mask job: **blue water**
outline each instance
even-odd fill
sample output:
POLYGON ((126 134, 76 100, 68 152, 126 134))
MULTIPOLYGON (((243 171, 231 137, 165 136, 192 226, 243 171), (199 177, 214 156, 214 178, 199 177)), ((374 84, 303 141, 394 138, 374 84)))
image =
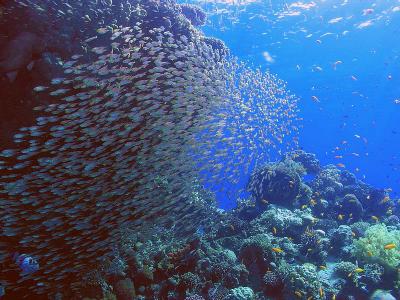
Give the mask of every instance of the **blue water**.
POLYGON ((300 147, 317 155, 323 165, 330 164, 344 164, 346 169, 356 174, 358 178, 376 187, 393 189, 392 196, 396 197, 400 191, 399 185, 400 181, 400 104, 396 104, 395 100, 400 98, 400 1, 351 1, 261 1, 257 3, 247 4, 242 1, 233 1, 237 4, 220 3, 216 1, 192 1, 205 9, 210 14, 208 24, 202 28, 206 35, 217 37, 223 40, 235 55, 253 65, 270 70, 288 83, 288 88, 300 98, 300 115, 303 119, 300 135, 300 147))

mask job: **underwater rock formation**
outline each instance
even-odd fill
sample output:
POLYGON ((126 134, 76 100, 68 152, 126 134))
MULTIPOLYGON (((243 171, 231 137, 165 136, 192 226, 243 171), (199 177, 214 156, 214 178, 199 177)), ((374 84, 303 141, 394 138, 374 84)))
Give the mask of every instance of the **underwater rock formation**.
POLYGON ((302 150, 296 150, 291 152, 285 153, 284 158, 285 160, 289 159, 301 164, 304 168, 308 174, 315 174, 319 172, 321 167, 320 164, 319 160, 317 159, 315 154, 306 152, 302 150))
POLYGON ((354 194, 346 194, 343 198, 339 200, 337 205, 339 206, 337 210, 338 215, 339 214, 344 214, 349 216, 356 221, 360 220, 362 218, 364 210, 362 205, 361 203, 354 194))
POLYGON ((10 82, 15 81, 19 71, 23 68, 32 69, 34 65, 34 60, 40 57, 45 48, 44 43, 38 36, 32 33, 28 32, 21 32, 4 46, 1 50, 0 57, 0 75, 6 75, 10 82))
POLYGON ((261 207, 269 203, 288 207, 292 207, 299 193, 301 179, 300 175, 304 172, 301 165, 289 160, 285 160, 285 161, 267 165, 254 172, 251 177, 248 185, 248 189, 255 199, 258 206, 261 207))

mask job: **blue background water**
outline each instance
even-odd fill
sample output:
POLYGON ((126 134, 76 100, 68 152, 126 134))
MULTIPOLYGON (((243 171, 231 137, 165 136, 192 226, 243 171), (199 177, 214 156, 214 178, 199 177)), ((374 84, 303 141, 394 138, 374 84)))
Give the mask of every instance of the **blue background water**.
POLYGON ((202 1, 194 1, 210 13, 208 25, 202 28, 206 35, 217 37, 224 41, 234 54, 256 66, 267 68, 287 82, 290 90, 300 98, 300 114, 303 119, 303 127, 300 131, 300 147, 309 152, 316 153, 322 164, 343 164, 360 179, 377 187, 393 189, 392 197, 398 196, 400 179, 400 104, 395 104, 395 99, 400 99, 400 7, 400 1, 338 1, 334 0, 297 2, 293 1, 266 1, 245 5, 235 5, 219 4, 202 1), (262 53, 266 51, 271 55, 274 61, 268 63, 262 53), (357 27, 370 19, 373 25, 362 28, 357 27), (336 23, 329 23, 329 20, 340 17, 344 18, 336 23), (283 14, 299 12, 298 16, 282 16, 283 14), (316 96, 320 102, 313 101, 311 96, 316 96), (344 62, 336 64, 336 71, 332 64, 338 61, 344 62))

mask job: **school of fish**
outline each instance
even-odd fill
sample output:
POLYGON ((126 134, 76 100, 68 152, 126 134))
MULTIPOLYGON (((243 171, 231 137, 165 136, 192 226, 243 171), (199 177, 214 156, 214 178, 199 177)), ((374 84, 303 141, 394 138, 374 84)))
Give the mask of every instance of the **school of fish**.
POLYGON ((14 136, 15 148, 0 151, 0 221, 1 227, 0 262, 2 269, 0 280, 6 289, 28 298, 33 295, 53 295, 63 289, 78 288, 82 275, 87 272, 108 253, 117 239, 120 229, 126 227, 138 230, 148 221, 189 231, 195 228, 201 206, 189 200, 193 181, 199 178, 216 185, 223 181, 233 182, 252 165, 265 162, 271 149, 285 149, 293 146, 292 134, 297 135, 297 99, 286 91, 285 84, 272 74, 250 69, 222 50, 213 48, 201 32, 188 24, 187 35, 175 32, 171 21, 160 24, 160 13, 171 10, 179 12, 179 6, 171 1, 73 1, 53 0, 31 1, 15 1, 14 9, 35 9, 37 13, 58 16, 50 20, 74 21, 76 27, 82 26, 81 47, 69 60, 63 62, 64 75, 34 89, 36 93, 57 99, 56 103, 35 108, 41 114, 35 125, 22 128, 14 136), (23 253, 37 261, 38 270, 20 276, 20 269, 11 255, 16 252, 23 253))

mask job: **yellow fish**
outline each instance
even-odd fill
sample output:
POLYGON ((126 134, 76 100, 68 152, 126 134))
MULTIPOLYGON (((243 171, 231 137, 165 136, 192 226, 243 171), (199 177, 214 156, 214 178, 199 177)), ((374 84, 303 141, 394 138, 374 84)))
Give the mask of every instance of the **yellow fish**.
POLYGON ((324 298, 324 291, 322 287, 320 287, 319 290, 319 294, 321 298, 324 298))
POLYGON ((354 272, 359 273, 360 273, 364 272, 364 269, 358 267, 358 268, 355 269, 354 272))
POLYGON ((372 219, 377 222, 379 221, 379 218, 378 217, 373 215, 372 217, 371 215, 371 219, 372 219))
POLYGON ((273 252, 278 253, 282 253, 283 251, 281 248, 277 247, 273 247, 272 250, 273 252))
POLYGON ((392 243, 385 245, 384 248, 386 250, 390 250, 396 248, 396 244, 392 243))

